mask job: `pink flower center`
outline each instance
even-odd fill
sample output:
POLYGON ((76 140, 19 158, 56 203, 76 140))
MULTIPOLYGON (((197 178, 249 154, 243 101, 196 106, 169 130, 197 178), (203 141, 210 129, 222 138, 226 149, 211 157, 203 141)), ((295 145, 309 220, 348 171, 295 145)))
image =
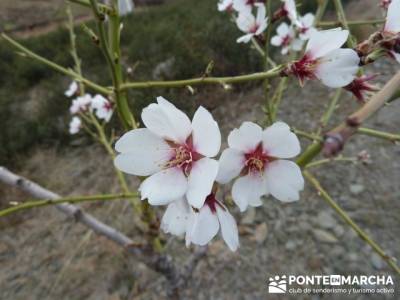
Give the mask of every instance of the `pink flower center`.
POLYGON ((265 169, 269 161, 270 160, 268 156, 264 151, 261 142, 256 148, 256 149, 251 152, 245 154, 245 160, 246 158, 244 172, 245 174, 250 173, 262 173, 265 169))
POLYGON ((313 59, 311 59, 306 53, 302 59, 291 64, 290 68, 290 72, 296 76, 300 81, 302 83, 303 83, 305 79, 315 79, 315 70, 317 66, 318 62, 317 60, 313 59))
POLYGON ((216 198, 214 193, 211 193, 211 194, 207 196, 205 201, 205 205, 208 205, 212 213, 216 213, 216 209, 217 205, 224 210, 225 210, 225 208, 216 198))
POLYGON ((188 177, 193 166, 193 163, 202 158, 202 155, 196 152, 193 146, 191 135, 187 140, 185 144, 181 144, 169 143, 172 147, 173 151, 173 155, 171 159, 166 163, 165 167, 167 168, 176 167, 181 168, 185 175, 188 177))
POLYGON ((107 101, 106 100, 103 106, 103 108, 108 112, 112 110, 113 108, 113 104, 111 102, 107 101))
POLYGON ((299 32, 300 34, 304 34, 308 32, 307 31, 310 29, 307 27, 303 26, 299 28, 299 32))
POLYGON ((249 30, 249 33, 251 33, 255 34, 259 28, 259 24, 255 23, 249 30))
POLYGON ((289 35, 287 35, 283 37, 282 40, 282 46, 289 46, 292 40, 291 36, 289 35))

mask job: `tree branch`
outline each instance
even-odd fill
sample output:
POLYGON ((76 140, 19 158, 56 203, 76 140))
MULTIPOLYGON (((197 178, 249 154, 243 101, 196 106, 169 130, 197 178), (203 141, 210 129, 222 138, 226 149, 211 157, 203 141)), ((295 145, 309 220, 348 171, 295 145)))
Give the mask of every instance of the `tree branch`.
POLYGON ((328 157, 336 155, 342 150, 346 142, 357 130, 359 126, 382 107, 397 91, 400 84, 400 71, 394 75, 390 81, 377 93, 373 95, 369 101, 364 104, 361 108, 349 116, 346 121, 329 132, 325 135, 325 139, 323 147, 323 154, 328 157))
POLYGON ((39 55, 34 53, 4 33, 2 33, 1 36, 4 40, 14 47, 21 51, 24 55, 28 57, 36 60, 40 62, 61 73, 71 77, 77 81, 82 83, 96 91, 106 95, 113 93, 110 89, 106 88, 95 83, 81 76, 77 73, 71 69, 68 69, 57 64, 39 55))

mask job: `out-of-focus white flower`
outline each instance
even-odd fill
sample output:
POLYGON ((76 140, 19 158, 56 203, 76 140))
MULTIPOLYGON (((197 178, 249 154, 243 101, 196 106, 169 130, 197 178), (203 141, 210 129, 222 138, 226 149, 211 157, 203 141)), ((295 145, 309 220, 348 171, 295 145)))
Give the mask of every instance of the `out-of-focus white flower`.
POLYGON ((392 0, 388 7, 388 8, 384 30, 385 34, 394 35, 392 49, 389 49, 389 54, 394 58, 400 63, 400 0, 392 0))
POLYGON ((389 9, 388 8, 392 0, 381 0, 380 2, 380 6, 385 9, 389 9))
POLYGON ((283 55, 288 54, 289 50, 300 51, 302 48, 303 42, 295 37, 295 33, 292 27, 291 27, 287 24, 284 22, 278 26, 277 31, 277 35, 272 37, 271 42, 271 44, 277 47, 281 47, 281 54, 283 55))
POLYGON ((238 228, 235 220, 228 210, 227 207, 217 200, 214 194, 207 195, 207 197, 203 206, 198 211, 192 210, 188 219, 185 240, 188 247, 191 243, 202 246, 208 244, 219 231, 221 228, 221 233, 224 240, 230 249, 232 251, 236 251, 239 245, 238 228))
POLYGON ((107 99, 100 95, 96 95, 94 96, 91 102, 91 106, 93 110, 94 110, 97 117, 106 121, 107 123, 111 119, 113 112, 113 104, 107 99))
POLYGON ((129 14, 133 11, 134 7, 134 4, 132 0, 118 0, 118 6, 119 14, 122 16, 129 14))
POLYGON ((240 12, 244 12, 251 13, 253 8, 258 4, 264 4, 264 1, 262 0, 233 0, 233 9, 240 13, 240 12))
POLYGON ((307 14, 301 17, 300 16, 296 25, 298 29, 300 39, 306 41, 304 40, 308 40, 311 36, 311 35, 317 31, 315 27, 313 26, 315 17, 312 13, 307 13, 307 14))
POLYGON ((235 221, 233 217, 228 211, 225 205, 218 201, 213 193, 212 193, 205 198, 203 207, 196 209, 191 208, 186 199, 182 198, 169 204, 163 216, 161 223, 161 228, 164 232, 179 236, 185 235, 186 243, 188 247, 191 243, 202 246, 208 244, 219 231, 221 229, 222 236, 228 246, 232 251, 236 251, 239 245, 238 229, 235 221))
POLYGON ((91 106, 92 96, 89 94, 85 94, 85 95, 77 97, 77 98, 73 100, 71 105, 70 108, 70 113, 72 114, 76 114, 80 112, 86 112, 89 108, 90 110, 91 106))
POLYGON ((114 162, 116 167, 124 172, 139 176, 150 176, 143 181, 139 188, 142 199, 147 199, 151 205, 162 205, 167 204, 184 196, 188 199, 190 205, 196 208, 202 208, 206 196, 210 194, 218 169, 218 162, 211 158, 218 154, 221 142, 221 136, 218 125, 208 111, 202 107, 198 108, 191 122, 187 116, 164 98, 158 96, 157 103, 151 104, 142 111, 142 120, 147 128, 135 129, 126 133, 117 141, 115 148, 119 153, 114 162))
POLYGON ((238 27, 242 32, 246 33, 245 35, 237 39, 237 43, 248 43, 252 37, 259 35, 267 28, 267 23, 268 19, 266 16, 266 7, 262 4, 256 4, 257 8, 257 16, 255 17, 251 12, 245 11, 240 11, 237 20, 236 18, 236 23, 238 27))
POLYGON ((219 161, 220 165, 217 181, 224 184, 237 177, 232 188, 232 194, 233 200, 239 207, 241 211, 245 211, 249 205, 254 207, 262 205, 260 198, 264 195, 270 194, 281 201, 288 202, 299 200, 299 193, 304 187, 304 180, 301 172, 297 164, 285 159, 294 157, 300 153, 300 145, 296 135, 290 131, 289 126, 282 122, 277 122, 264 130, 256 124, 251 122, 244 122, 239 129, 234 129, 229 135, 228 140, 229 148, 223 151, 219 161))
POLYGON ((284 2, 283 7, 283 11, 284 15, 288 17, 292 22, 292 23, 296 24, 298 22, 297 17, 297 13, 296 4, 294 0, 281 0, 284 2))
POLYGON ((229 12, 233 10, 233 0, 220 0, 218 3, 218 11, 227 11, 229 12))
POLYGON ((72 136, 73 135, 79 132, 80 129, 82 124, 81 121, 82 120, 78 117, 74 116, 70 122, 69 127, 69 132, 72 136))
POLYGON ((355 77, 359 67, 360 58, 355 50, 351 49, 342 49, 341 47, 346 41, 349 35, 349 32, 340 28, 330 29, 331 30, 318 31, 312 34, 307 44, 305 55, 298 61, 291 64, 288 72, 297 76, 302 85, 306 79, 313 79, 318 78, 324 84, 329 87, 336 88, 345 86, 352 82, 355 77))
POLYGON ((72 81, 69 86, 67 90, 66 90, 64 94, 65 94, 66 97, 71 97, 77 93, 78 89, 78 85, 76 81, 72 81))
POLYGON ((393 0, 388 7, 385 26, 384 27, 384 31, 394 33, 399 33, 400 31, 400 0, 393 0))

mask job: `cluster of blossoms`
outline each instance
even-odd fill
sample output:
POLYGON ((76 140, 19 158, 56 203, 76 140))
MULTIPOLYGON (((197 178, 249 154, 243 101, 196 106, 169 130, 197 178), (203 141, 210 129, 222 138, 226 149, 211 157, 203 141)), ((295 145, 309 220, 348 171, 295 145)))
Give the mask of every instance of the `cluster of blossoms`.
POLYGON ((233 252, 239 245, 238 231, 236 223, 223 201, 219 200, 217 194, 219 184, 225 184, 235 179, 232 190, 232 198, 242 212, 249 206, 262 206, 261 197, 269 194, 282 201, 288 202, 298 200, 300 192, 303 188, 304 182, 300 169, 294 162, 286 160, 299 154, 300 146, 296 135, 291 132, 289 126, 282 122, 277 122, 264 130, 256 124, 247 121, 229 134, 228 141, 229 148, 225 149, 218 161, 215 157, 219 154, 221 143, 221 134, 217 123, 205 108, 199 106, 191 122, 185 114, 164 98, 158 96, 157 103, 151 104, 143 110, 141 117, 146 128, 135 129, 126 133, 117 141, 115 148, 119 153, 114 162, 117 168, 129 174, 145 177, 139 188, 142 200, 147 199, 151 205, 168 205, 161 222, 161 228, 167 233, 178 235, 185 235, 186 244, 206 245, 220 230, 224 240, 233 252))
MULTIPOLYGON (((81 114, 89 114, 93 113, 99 119, 105 122, 109 122, 113 114, 113 104, 109 100, 98 94, 94 96, 87 94, 83 94, 85 95, 80 95, 73 99, 70 108, 70 112, 72 116, 73 116, 69 125, 69 130, 70 134, 74 134, 78 133, 82 126, 82 121, 80 117, 81 114)), ((79 94, 79 87, 77 83, 73 81, 65 92, 65 96, 72 97, 79 94)))
POLYGON ((297 12, 295 0, 282 0, 282 6, 272 14, 272 18, 268 21, 266 10, 265 1, 251 0, 221 0, 218 4, 218 10, 233 13, 238 28, 246 34, 239 38, 237 42, 249 42, 254 38, 256 43, 270 43, 274 46, 281 47, 281 54, 285 55, 290 51, 300 51, 305 48, 304 55, 299 59, 289 64, 283 72, 284 75, 295 75, 303 86, 306 80, 318 79, 325 85, 332 88, 343 88, 350 92, 361 102, 365 102, 365 94, 376 91, 377 87, 369 83, 377 76, 373 75, 358 76, 359 66, 366 63, 362 60, 375 50, 383 51, 389 56, 400 62, 400 0, 382 1, 381 5, 387 9, 386 23, 383 30, 379 31, 379 38, 373 39, 372 46, 368 45, 367 49, 358 49, 342 48, 348 39, 349 32, 340 28, 325 30, 317 30, 314 26, 315 16, 310 12, 301 17, 297 12), (282 18, 288 19, 290 24, 283 22, 276 27, 276 35, 272 37, 270 41, 266 41, 264 31, 282 18), (256 11, 256 15, 252 14, 256 11))

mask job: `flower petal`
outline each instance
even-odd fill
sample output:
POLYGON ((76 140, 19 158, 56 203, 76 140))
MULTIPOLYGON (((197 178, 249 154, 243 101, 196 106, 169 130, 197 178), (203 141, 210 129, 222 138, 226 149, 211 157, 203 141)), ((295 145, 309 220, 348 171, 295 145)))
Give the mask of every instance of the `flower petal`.
POLYGON ((253 33, 249 33, 249 34, 244 35, 239 38, 236 40, 238 44, 239 43, 248 43, 254 35, 253 33))
POLYGON ((245 11, 241 11, 240 13, 239 11, 239 15, 236 20, 236 23, 238 27, 241 31, 248 34, 252 26, 254 26, 254 25, 256 21, 255 17, 249 12, 245 11))
POLYGON ((388 8, 385 26, 384 29, 386 31, 396 33, 400 32, 400 0, 392 0, 388 8))
POLYGON ((270 163, 267 167, 265 173, 267 186, 270 193, 276 198, 284 202, 290 202, 294 201, 299 200, 299 191, 303 190, 304 186, 304 180, 300 169, 297 164, 291 161, 283 160, 277 160, 270 163))
POLYGON ((242 151, 230 148, 229 148, 224 150, 219 160, 219 167, 218 174, 216 179, 220 184, 225 184, 231 180, 239 175, 241 171, 244 167, 245 161, 245 157, 242 151))
POLYGON ((170 168, 161 171, 149 177, 143 181, 138 190, 141 192, 141 199, 143 200, 147 198, 151 205, 164 205, 182 197, 187 190, 187 180, 185 176, 182 171, 178 168, 170 168))
POLYGON ((239 241, 238 230, 236 222, 232 215, 229 213, 226 207, 222 208, 218 205, 216 207, 216 211, 220 225, 221 229, 222 236, 224 240, 230 249, 232 251, 236 251, 239 245, 239 241))
POLYGON ((233 200, 238 206, 241 212, 245 211, 250 203, 259 203, 261 196, 268 194, 267 189, 263 176, 259 174, 253 174, 249 174, 238 178, 234 183, 232 189, 232 196, 233 200))
POLYGON ((284 37, 288 35, 290 30, 288 24, 284 22, 282 22, 277 28, 276 30, 278 35, 282 37, 284 37))
POLYGON ((193 145, 196 152, 208 157, 213 157, 218 154, 221 146, 221 134, 217 122, 213 118, 211 114, 204 108, 201 105, 197 110, 193 118, 192 125, 193 130, 192 134, 193 140, 193 145))
POLYGON ((312 59, 316 59, 325 55, 326 55, 332 51, 340 48, 346 41, 349 35, 349 30, 343 30, 340 28, 335 28, 333 29, 325 30, 321 31, 317 31, 312 34, 307 44, 306 52, 310 57, 312 59))
POLYGON ((295 156, 300 153, 300 145, 299 141, 297 137, 294 133, 290 131, 290 127, 286 123, 282 122, 277 122, 272 125, 263 131, 263 147, 269 157, 270 156, 280 158, 290 158, 295 156))
POLYGON ((355 77, 357 72, 359 68, 359 64, 360 60, 358 54, 354 50, 350 49, 337 49, 322 58, 316 69, 315 73, 316 77, 320 79, 322 83, 329 87, 336 88, 345 86, 352 82, 355 77))
POLYGON ((188 117, 171 103, 161 97, 157 97, 158 104, 151 104, 142 110, 142 118, 143 122, 148 129, 155 134, 165 139, 173 141, 177 143, 184 143, 189 135, 190 135, 192 130, 190 121, 188 117))
POLYGON ((229 147, 242 151, 246 153, 253 150, 258 146, 262 139, 262 128, 258 125, 254 123, 250 122, 244 122, 239 129, 232 130, 228 137, 228 141, 229 147))
POLYGON ((199 212, 192 211, 191 215, 189 219, 188 228, 186 234, 186 245, 188 246, 192 243, 202 246, 206 245, 219 231, 219 223, 217 215, 213 214, 208 205, 206 205, 201 208, 199 212))
POLYGON ((148 176, 161 170, 163 165, 172 157, 173 151, 165 141, 148 130, 148 129, 143 128, 132 130, 124 134, 116 143, 115 148, 118 152, 123 152, 119 154, 114 161, 115 166, 120 170, 126 173, 141 176, 148 176))
POLYGON ((178 236, 183 235, 186 231, 191 210, 185 198, 182 198, 177 200, 170 203, 167 208, 162 218, 161 223, 161 229, 166 233, 170 233, 178 236))
POLYGON ((217 175, 218 169, 218 163, 216 160, 208 158, 202 158, 194 163, 190 172, 188 179, 188 187, 187 191, 186 196, 188 200, 189 204, 196 208, 200 209, 203 205, 206 198, 211 192, 213 184, 217 175))

